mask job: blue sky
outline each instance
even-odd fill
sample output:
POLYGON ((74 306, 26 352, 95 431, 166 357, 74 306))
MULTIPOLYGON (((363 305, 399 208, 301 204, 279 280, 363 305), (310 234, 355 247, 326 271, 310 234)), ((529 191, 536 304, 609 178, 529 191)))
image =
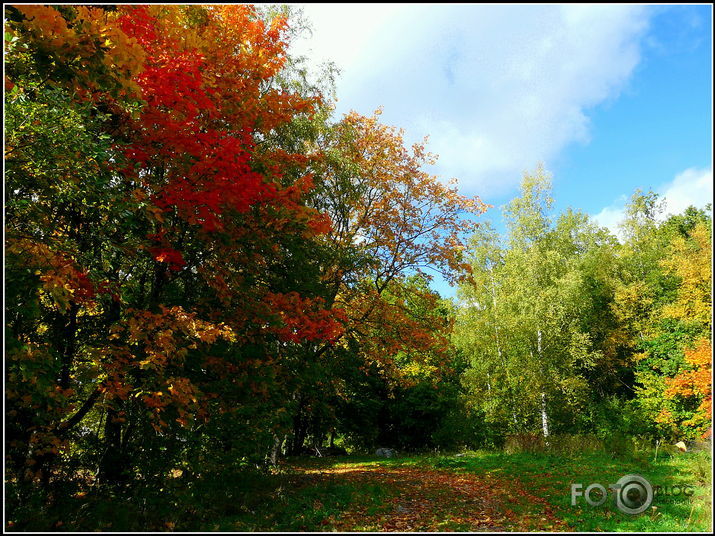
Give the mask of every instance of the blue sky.
MULTIPOLYGON (((431 136, 427 147, 441 158, 431 171, 443 178, 457 177, 464 195, 477 195, 495 207, 482 217, 503 229, 499 207, 517 194, 522 171, 535 169, 540 161, 553 176, 556 211, 571 206, 593 215, 601 224, 615 229, 625 203, 635 189, 652 189, 666 198, 668 212, 677 213, 690 204, 701 206, 712 201, 712 13, 710 5, 672 6, 446 5, 318 4, 302 6, 314 33, 294 42, 294 53, 307 55, 313 63, 333 61, 341 71, 337 81, 337 115, 353 110, 367 115, 381 105, 383 122, 404 128, 408 142, 431 136)), ((447 284, 437 280, 433 286, 447 297, 455 292, 447 284)))

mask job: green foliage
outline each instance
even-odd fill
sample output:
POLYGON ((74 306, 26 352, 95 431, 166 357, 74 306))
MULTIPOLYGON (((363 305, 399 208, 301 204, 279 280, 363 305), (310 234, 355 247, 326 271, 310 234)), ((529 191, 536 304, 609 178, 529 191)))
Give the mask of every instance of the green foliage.
POLYGON ((472 281, 460 288, 461 306, 458 313, 455 344, 472 361, 464 376, 465 386, 470 390, 471 404, 484 410, 489 418, 511 432, 534 432, 543 427, 544 409, 555 431, 563 431, 575 426, 580 414, 587 410, 593 384, 613 382, 618 378, 617 352, 607 346, 613 320, 604 314, 611 290, 608 269, 603 267, 614 241, 590 223, 584 215, 569 210, 554 222, 548 212, 552 202, 549 196, 550 181, 541 170, 534 176, 526 175, 522 187, 522 196, 511 202, 506 210, 510 228, 508 247, 501 247, 494 234, 487 230, 473 238, 472 281))
POLYGON ((662 203, 654 192, 634 194, 622 225, 626 240, 621 243, 582 214, 569 209, 557 216, 551 216, 550 180, 541 169, 523 179, 521 195, 505 208, 510 234, 503 241, 487 225, 473 236, 471 246, 472 279, 460 287, 454 343, 470 363, 461 378, 468 393, 468 405, 481 411, 506 434, 533 434, 543 428, 543 413, 553 434, 592 433, 603 439, 613 434, 649 435, 654 438, 693 438, 696 430, 680 424, 691 420, 703 397, 666 397, 669 381, 687 368, 683 351, 710 330, 701 320, 711 311, 704 272, 699 267, 710 263, 702 252, 703 228, 710 226, 709 212, 692 208, 661 221, 662 203), (694 281, 688 284, 678 273, 686 274, 694 281))

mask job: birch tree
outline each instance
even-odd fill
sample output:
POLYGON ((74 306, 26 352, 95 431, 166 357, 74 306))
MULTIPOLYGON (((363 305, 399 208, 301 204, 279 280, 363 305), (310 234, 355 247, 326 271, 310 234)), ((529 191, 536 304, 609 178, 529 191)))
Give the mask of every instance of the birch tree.
POLYGON ((458 316, 455 343, 471 358, 471 366, 464 376, 473 404, 479 405, 492 419, 503 423, 514 432, 539 430, 546 439, 556 426, 572 424, 590 396, 586 373, 603 361, 603 355, 582 316, 588 309, 588 296, 594 285, 587 285, 589 259, 608 242, 608 235, 591 223, 585 215, 569 210, 555 220, 551 214, 550 177, 540 168, 533 174, 524 175, 520 194, 504 208, 509 234, 503 246, 491 230, 486 229, 474 235, 471 245, 472 280, 460 288, 461 307, 458 316))

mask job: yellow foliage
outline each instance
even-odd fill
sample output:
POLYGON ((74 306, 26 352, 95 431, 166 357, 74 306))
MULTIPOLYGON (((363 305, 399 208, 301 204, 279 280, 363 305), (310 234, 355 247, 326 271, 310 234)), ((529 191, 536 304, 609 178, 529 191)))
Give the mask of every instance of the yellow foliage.
POLYGON ((710 329, 712 306, 711 302, 712 280, 712 251, 710 231, 704 224, 700 223, 693 230, 689 238, 678 236, 671 242, 668 254, 661 264, 667 272, 680 278, 677 298, 675 302, 664 307, 662 311, 663 316, 682 320, 688 322, 695 322, 710 329))
POLYGON ((135 39, 128 37, 120 28, 118 22, 118 12, 87 6, 74 6, 75 17, 68 21, 55 7, 36 5, 17 5, 17 9, 26 17, 22 26, 37 43, 50 53, 57 62, 77 65, 77 82, 86 87, 96 88, 96 84, 92 79, 91 59, 99 55, 107 69, 110 77, 130 94, 139 95, 139 87, 133 78, 142 71, 145 58, 145 52, 135 39))

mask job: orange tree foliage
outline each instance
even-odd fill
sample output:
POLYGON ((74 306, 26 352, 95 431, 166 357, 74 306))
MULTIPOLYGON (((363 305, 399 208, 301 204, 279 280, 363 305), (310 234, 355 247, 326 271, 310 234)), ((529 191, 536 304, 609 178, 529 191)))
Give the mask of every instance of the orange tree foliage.
POLYGON ((341 333, 340 311, 326 312, 321 298, 301 295, 277 266, 286 264, 327 228, 325 217, 302 201, 313 184, 305 169, 310 156, 259 145, 269 134, 300 115, 309 117, 319 100, 279 88, 273 79, 285 64, 287 20, 278 16, 266 22, 251 6, 120 6, 115 9, 79 6, 19 6, 10 8, 6 41, 9 130, 6 158, 9 191, 7 239, 8 283, 12 285, 8 376, 10 416, 18 423, 8 434, 14 462, 30 477, 47 476, 46 466, 80 427, 102 427, 104 443, 101 465, 106 478, 116 478, 128 464, 127 446, 149 426, 158 438, 176 435, 175 426, 191 429, 241 399, 259 399, 268 390, 253 373, 271 360, 280 343, 333 339, 341 333))
MULTIPOLYGON (((306 347, 306 359, 317 364, 328 354, 330 365, 321 365, 325 373, 320 383, 306 382, 295 386, 293 417, 293 449, 298 452, 307 433, 317 440, 341 419, 334 409, 342 407, 343 424, 361 411, 350 404, 373 404, 375 393, 411 385, 428 370, 433 376, 448 369, 451 322, 445 315, 434 313, 439 309, 438 300, 426 285, 415 284, 413 276, 430 277, 428 270, 435 270, 451 281, 467 275, 468 267, 462 260, 463 242, 476 226, 473 218, 487 208, 478 198, 472 199, 459 195, 453 182, 445 184, 424 169, 435 161, 422 144, 406 147, 401 131, 380 123, 378 112, 369 118, 352 112, 337 123, 323 127, 315 142, 316 150, 324 157, 310 165, 315 172, 316 187, 310 195, 311 205, 328 214, 333 226, 318 240, 323 248, 320 276, 327 289, 325 305, 345 311, 345 329, 337 343, 306 347)), ((361 428, 356 422, 350 422, 348 427, 361 428)))
MULTIPOLYGON (((659 265, 665 274, 674 280, 674 296, 653 313, 657 320, 653 341, 648 345, 652 358, 647 354, 642 355, 645 370, 641 374, 641 397, 649 406, 655 421, 661 429, 675 437, 689 437, 707 432, 711 425, 711 317, 712 313, 711 294, 712 285, 711 264, 712 257, 710 220, 701 216, 687 227, 668 237, 659 265)), ((672 226, 685 219, 683 215, 672 218, 672 226)), ((692 210, 684 216, 698 216, 692 210)))
MULTIPOLYGON (((376 326, 382 331, 378 341, 371 341, 373 360, 390 356, 410 345, 420 353, 427 346, 445 340, 434 327, 408 318, 400 304, 410 292, 418 292, 416 287, 403 284, 409 274, 419 274, 429 279, 429 268, 453 282, 468 274, 469 267, 462 257, 465 239, 478 225, 468 216, 482 214, 488 207, 477 198, 468 198, 458 194, 454 181, 445 184, 423 169, 434 162, 434 156, 426 152, 424 143, 405 148, 402 131, 379 123, 379 111, 370 118, 351 112, 324 137, 319 147, 326 157, 321 170, 323 180, 316 205, 330 215, 333 227, 322 239, 330 244, 330 250, 336 252, 335 262, 324 269, 323 277, 331 289, 331 301, 345 310, 349 318, 346 336, 365 337, 376 326), (384 299, 389 288, 391 300, 384 299)), ((429 292, 421 296, 427 300, 429 292)))
POLYGON ((709 339, 701 339, 696 342, 695 348, 685 351, 685 362, 693 368, 682 372, 673 378, 666 380, 667 388, 665 392, 665 397, 672 398, 678 396, 687 398, 694 397, 701 401, 693 417, 683 422, 684 426, 696 428, 705 434, 711 434, 712 422, 712 345, 709 339))

